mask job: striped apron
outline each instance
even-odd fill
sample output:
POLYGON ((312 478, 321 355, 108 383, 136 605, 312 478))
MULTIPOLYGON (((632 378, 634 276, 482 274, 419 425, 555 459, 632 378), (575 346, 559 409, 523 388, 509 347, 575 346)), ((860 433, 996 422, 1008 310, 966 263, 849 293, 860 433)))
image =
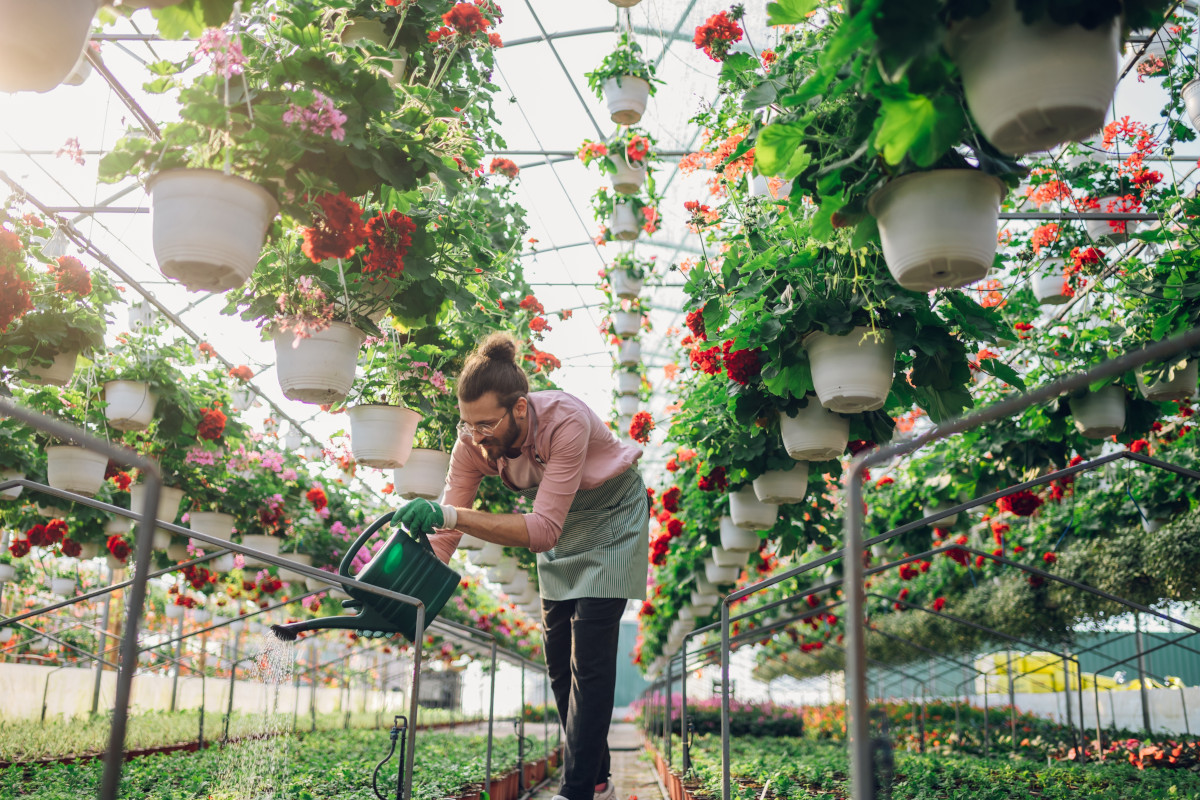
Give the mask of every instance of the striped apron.
MULTIPOLYGON (((583 598, 624 598, 641 600, 645 598, 648 566, 649 504, 643 480, 635 468, 631 468, 595 488, 577 492, 563 524, 562 533, 554 548, 537 555, 539 591, 542 598, 553 601, 583 598)), ((538 493, 536 486, 518 491, 520 495, 532 503, 538 493)))

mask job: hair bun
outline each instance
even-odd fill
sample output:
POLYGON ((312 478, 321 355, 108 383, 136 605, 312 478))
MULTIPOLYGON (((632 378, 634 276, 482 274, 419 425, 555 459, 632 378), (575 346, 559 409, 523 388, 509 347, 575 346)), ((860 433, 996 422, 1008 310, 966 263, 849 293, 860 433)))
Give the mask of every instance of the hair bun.
POLYGON ((488 336, 479 347, 478 353, 489 360, 509 363, 516 363, 517 343, 512 334, 497 332, 488 336))

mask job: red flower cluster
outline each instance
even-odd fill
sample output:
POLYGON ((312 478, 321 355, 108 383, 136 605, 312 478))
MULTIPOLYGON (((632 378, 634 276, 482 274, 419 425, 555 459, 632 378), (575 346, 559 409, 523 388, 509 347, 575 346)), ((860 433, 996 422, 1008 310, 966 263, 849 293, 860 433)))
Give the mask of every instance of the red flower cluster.
POLYGON ((875 488, 878 489, 884 486, 891 485, 895 483, 894 479, 890 476, 884 476, 878 480, 875 484, 875 488))
POLYGON ((488 34, 488 41, 491 46, 497 48, 503 47, 502 37, 497 33, 493 32, 488 34))
POLYGON ((56 290, 60 293, 72 293, 84 298, 92 292, 92 284, 89 272, 79 260, 70 256, 62 256, 57 259, 57 264, 50 267, 50 273, 56 277, 56 290))
POLYGON ((932 610, 936 612, 940 612, 945 607, 946 603, 946 599, 943 597, 936 597, 931 606, 932 610))
POLYGON ((666 559, 669 549, 670 536, 665 533, 655 538, 651 543, 650 554, 650 564, 657 566, 662 566, 666 563, 666 559))
POLYGON ((1027 489, 1000 498, 997 503, 1000 510, 1010 512, 1017 516, 1027 517, 1032 515, 1043 503, 1042 498, 1027 489))
POLYGON ((1048 564, 1054 564, 1057 560, 1057 554, 1054 552, 1047 552, 1043 554, 1043 559, 1044 563, 1048 564))
POLYGON ((696 340, 702 341, 706 341, 706 332, 702 309, 695 309, 688 313, 685 320, 685 324, 692 333, 696 340))
POLYGON ((31 545, 28 540, 14 539, 10 544, 8 549, 14 558, 21 558, 27 555, 30 551, 31 545))
POLYGON ((702 49, 711 60, 722 61, 727 55, 732 44, 742 39, 743 31, 736 21, 730 17, 726 11, 722 11, 708 18, 704 25, 698 27, 695 31, 693 40, 697 49, 702 49))
POLYGON ((69 557, 79 557, 82 552, 82 545, 77 541, 70 539, 64 539, 60 548, 62 555, 69 557))
POLYGON ((644 160, 648 155, 650 151, 650 141, 646 136, 633 135, 627 144, 626 149, 627 160, 631 162, 644 160))
POLYGON ((662 496, 662 504, 664 509, 671 513, 677 513, 681 496, 681 489, 677 486, 673 486, 665 491, 662 496))
POLYGON ((204 567, 195 565, 186 567, 181 570, 184 576, 193 589, 200 590, 210 583, 215 584, 218 580, 218 576, 204 567))
POLYGON ((273 594, 281 589, 283 585, 282 581, 273 576, 264 576, 257 586, 261 592, 265 594, 273 594))
POLYGON ((31 295, 33 283, 24 279, 16 264, 4 264, 4 234, 16 236, 0 228, 0 333, 4 332, 12 322, 33 308, 31 295))
POLYGON ((669 537, 673 539, 682 535, 683 529, 683 522, 677 518, 671 518, 666 525, 666 530, 669 537))
POLYGON ((537 333, 541 333, 551 329, 546 318, 538 316, 530 320, 529 325, 531 330, 537 333))
POLYGON ((650 431, 654 429, 654 422, 650 413, 645 411, 639 411, 633 418, 629 430, 629 435, 636 441, 643 444, 648 443, 650 431))
POLYGON ((230 376, 242 381, 250 381, 254 376, 252 369, 246 365, 240 365, 230 369, 228 373, 230 376))
POLYGON ((759 375, 761 370, 758 356, 759 350, 744 349, 735 351, 731 351, 732 342, 726 342, 723 348, 725 368, 730 379, 742 385, 748 384, 750 380, 759 375))
POLYGON ((520 301, 519 308, 523 310, 528 310, 538 315, 544 314, 545 310, 543 305, 538 301, 534 295, 530 294, 520 301))
POLYGON ((215 405, 212 409, 201 409, 201 420, 197 428, 197 437, 215 442, 222 437, 227 419, 226 415, 215 405))
POLYGON ((442 16, 443 23, 455 29, 459 35, 466 37, 485 31, 491 24, 482 14, 475 5, 465 2, 460 2, 442 16))
POLYGON ((849 442, 848 447, 849 451, 852 456, 856 456, 863 451, 874 448, 877 444, 873 441, 867 440, 854 440, 849 442))
POLYGON ((723 492, 728 486, 728 482, 725 468, 718 466, 713 469, 709 474, 698 478, 698 488, 703 491, 714 491, 723 492))
POLYGON ((315 510, 321 510, 328 506, 328 499, 326 494, 322 488, 318 486, 314 486, 308 490, 305 497, 313 506, 315 510))
POLYGON ((107 538, 106 548, 113 558, 121 562, 125 562, 130 552, 130 547, 127 541, 121 535, 113 535, 107 538))
POLYGON ((1133 453, 1138 453, 1149 449, 1149 442, 1144 439, 1137 439, 1130 443, 1128 447, 1129 451, 1133 453))
POLYGON ((416 225, 411 218, 396 210, 376 216, 366 223, 366 233, 367 251, 363 259, 363 273, 368 275, 368 281, 374 281, 377 273, 387 279, 396 279, 403 271, 405 257, 412 244, 412 235, 416 230, 416 225))
POLYGON ((716 375, 722 373, 722 346, 715 346, 706 350, 696 347, 692 348, 689 354, 689 360, 693 369, 701 371, 709 375, 716 375))
POLYGON ((510 180, 515 179, 519 173, 519 168, 512 160, 505 158, 498 157, 491 160, 489 167, 489 172, 493 174, 502 174, 510 180))
POLYGON ((304 228, 302 251, 315 263, 334 258, 350 258, 356 249, 367 238, 367 228, 362 219, 363 209, 342 191, 335 195, 326 193, 317 198, 316 202, 321 207, 321 213, 314 216, 314 227, 304 228))

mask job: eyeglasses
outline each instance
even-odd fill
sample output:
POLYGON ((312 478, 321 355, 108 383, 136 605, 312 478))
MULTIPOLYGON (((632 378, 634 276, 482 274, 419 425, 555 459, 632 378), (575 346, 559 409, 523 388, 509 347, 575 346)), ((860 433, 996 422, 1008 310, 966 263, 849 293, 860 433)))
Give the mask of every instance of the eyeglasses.
POLYGON ((482 437, 487 437, 492 435, 496 429, 512 411, 510 407, 501 419, 493 423, 481 423, 473 425, 461 420, 457 426, 457 431, 460 437, 464 437, 469 438, 474 441, 482 437))

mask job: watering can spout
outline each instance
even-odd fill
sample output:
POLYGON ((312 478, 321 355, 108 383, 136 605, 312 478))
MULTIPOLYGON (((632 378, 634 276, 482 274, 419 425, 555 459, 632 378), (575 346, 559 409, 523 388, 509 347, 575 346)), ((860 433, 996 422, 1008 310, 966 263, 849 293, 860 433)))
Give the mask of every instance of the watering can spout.
POLYGON ((336 617, 327 617, 284 624, 271 625, 271 630, 278 638, 284 641, 295 641, 300 633, 309 631, 325 629, 346 629, 359 630, 365 628, 361 614, 336 617))

